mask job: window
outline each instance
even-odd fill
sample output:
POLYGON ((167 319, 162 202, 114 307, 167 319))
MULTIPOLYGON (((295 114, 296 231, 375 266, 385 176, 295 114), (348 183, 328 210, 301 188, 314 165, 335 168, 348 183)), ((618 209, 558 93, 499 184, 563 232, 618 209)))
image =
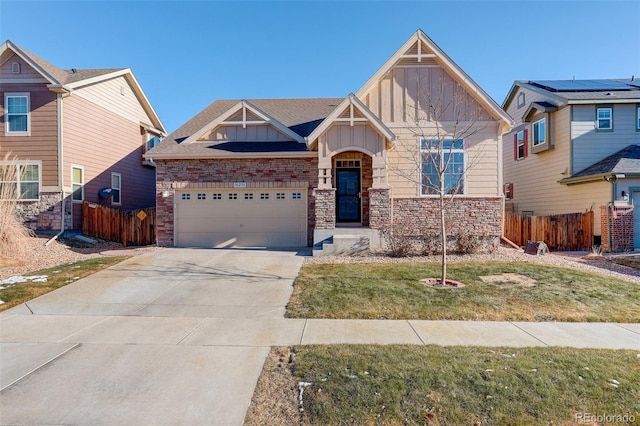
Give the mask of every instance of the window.
POLYGON ((639 130, 640 130, 640 106, 637 106, 636 119, 636 129, 639 130))
POLYGON ((121 205, 121 174, 117 173, 112 173, 111 176, 112 199, 112 204, 117 205, 121 205))
POLYGON ((528 140, 528 133, 527 128, 518 132, 514 136, 514 159, 517 160, 522 159, 527 157, 528 153, 527 138, 528 140))
POLYGON ((292 193, 292 199, 301 199, 302 197, 301 198, 301 193, 297 192, 293 192, 295 193, 292 193))
POLYGON ((159 144, 160 140, 159 136, 149 133, 147 133, 147 138, 146 149, 147 151, 151 149, 159 144))
POLYGON ((546 119, 544 118, 533 123, 533 146, 537 146, 546 143, 546 119))
POLYGON ((15 136, 29 136, 30 124, 29 120, 30 116, 30 108, 29 104, 30 98, 28 93, 5 93, 5 106, 6 110, 5 117, 5 134, 15 136))
POLYGON ((246 193, 244 194, 244 198, 245 200, 249 200, 253 199, 253 193, 246 193))
POLYGON ((6 164, 0 165, 0 192, 4 192, 4 196, 9 199, 34 200, 39 200, 40 178, 40 173, 41 167, 39 162, 20 162, 17 164, 6 164))
POLYGON ((526 101, 525 94, 524 92, 520 92, 517 97, 517 108, 519 109, 525 106, 526 101))
POLYGON ((21 70, 21 66, 19 62, 15 61, 17 62, 13 62, 11 67, 13 75, 14 74, 20 74, 21 70))
POLYGON ((513 199, 513 183, 505 183, 504 186, 503 191, 505 195, 505 199, 513 199))
POLYGON ((269 198, 269 193, 260 193, 260 199, 264 200, 268 200, 269 198))
POLYGON ((214 200, 221 200, 222 198, 222 194, 220 193, 213 193, 211 198, 214 200))
POLYGON ((181 194, 181 199, 184 200, 190 200, 191 198, 191 194, 189 193, 185 193, 181 194))
POLYGON ((277 200, 281 200, 285 199, 285 193, 276 193, 276 198, 277 200))
POLYGON ((600 107, 596 109, 596 130, 613 130, 612 113, 612 107, 600 107))
POLYGON ((438 194, 440 183, 438 170, 444 167, 444 190, 446 194, 455 194, 464 192, 464 169, 465 163, 464 140, 448 140, 440 141, 436 139, 421 139, 420 147, 421 151, 422 188, 421 191, 422 195, 433 195, 438 194))
POLYGON ((72 200, 76 202, 80 202, 84 200, 84 171, 83 167, 79 166, 72 166, 71 171, 72 195, 72 200))
POLYGON ((228 195, 228 199, 231 200, 236 200, 238 198, 238 194, 236 193, 229 193, 228 195))
POLYGON ((198 193, 197 195, 197 199, 200 200, 206 200, 206 194, 204 193, 198 193))

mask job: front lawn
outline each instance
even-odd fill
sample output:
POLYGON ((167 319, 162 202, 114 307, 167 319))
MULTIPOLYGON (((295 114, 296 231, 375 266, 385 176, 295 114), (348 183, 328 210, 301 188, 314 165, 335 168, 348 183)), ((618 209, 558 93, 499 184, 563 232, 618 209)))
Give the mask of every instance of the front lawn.
POLYGON ((98 257, 76 262, 61 265, 33 272, 28 274, 29 277, 43 277, 35 282, 30 281, 10 285, 4 284, 0 284, 0 300, 5 303, 0 304, 0 312, 13 307, 85 277, 129 258, 131 256, 116 256, 112 257, 98 257))
POLYGON ((274 348, 262 374, 245 425, 271 424, 338 425, 470 425, 597 424, 598 416, 609 416, 605 424, 640 424, 640 360, 636 351, 593 350, 560 348, 494 348, 472 347, 335 345, 331 346, 303 346, 294 348, 295 355, 288 362, 285 348, 274 348), (302 411, 298 412, 301 387, 302 411))
POLYGON ((531 264, 487 262, 450 263, 448 278, 465 283, 465 288, 439 289, 425 286, 418 281, 423 278, 438 277, 440 265, 423 263, 383 264, 327 264, 303 266, 295 282, 293 294, 287 307, 287 316, 294 318, 379 319, 551 321, 640 322, 640 285, 612 278, 571 269, 531 264))

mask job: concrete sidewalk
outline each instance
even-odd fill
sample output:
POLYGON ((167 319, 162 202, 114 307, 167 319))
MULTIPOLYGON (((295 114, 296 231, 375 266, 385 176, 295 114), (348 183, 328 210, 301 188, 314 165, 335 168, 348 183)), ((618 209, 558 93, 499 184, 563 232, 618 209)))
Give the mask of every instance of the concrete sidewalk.
POLYGON ((302 260, 295 252, 168 249, 136 257, 34 300, 0 314, 0 424, 196 424, 241 425, 270 346, 353 343, 358 344, 388 344, 489 346, 493 347, 558 346, 640 350, 640 324, 525 322, 284 319, 285 307, 302 260))

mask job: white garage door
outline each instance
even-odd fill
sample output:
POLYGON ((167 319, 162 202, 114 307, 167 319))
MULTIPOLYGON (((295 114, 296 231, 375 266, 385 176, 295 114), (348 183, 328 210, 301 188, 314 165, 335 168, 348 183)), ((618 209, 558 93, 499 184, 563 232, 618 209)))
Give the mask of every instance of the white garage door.
POLYGON ((244 189, 199 189, 179 191, 176 193, 175 228, 176 246, 217 248, 230 247, 299 247, 307 245, 307 190, 297 189, 244 189))

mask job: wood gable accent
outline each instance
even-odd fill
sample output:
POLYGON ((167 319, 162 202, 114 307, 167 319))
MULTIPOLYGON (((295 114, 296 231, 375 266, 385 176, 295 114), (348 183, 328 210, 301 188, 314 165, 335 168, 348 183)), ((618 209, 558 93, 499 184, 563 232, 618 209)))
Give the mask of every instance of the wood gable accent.
POLYGON ((395 135, 381 120, 368 109, 364 103, 353 94, 348 95, 323 122, 306 138, 307 144, 310 150, 317 149, 318 138, 324 134, 333 124, 341 124, 353 127, 357 124, 367 124, 377 133, 384 138, 386 149, 392 148, 395 135))
MULTIPOLYGON (((295 141, 301 143, 305 142, 302 137, 246 100, 242 100, 225 112, 186 139, 182 144, 187 144, 200 141, 223 140, 229 140, 226 136, 230 133, 224 129, 237 128, 242 130, 239 134, 243 136, 232 136, 232 140, 245 140, 249 139, 254 140, 258 139, 275 141, 278 140, 295 141), (218 129, 223 129, 223 131, 216 133, 218 129)), ((238 135, 238 131, 233 133, 238 135)))
MULTIPOLYGON (((513 121, 487 93, 478 85, 433 42, 422 30, 417 30, 355 94, 375 114, 385 123, 414 122, 421 102, 418 98, 421 91, 432 93, 436 90, 442 91, 436 98, 460 99, 468 117, 462 120, 482 121, 497 120, 502 124, 502 132, 508 131, 513 125, 513 121), (411 108, 416 108, 415 114, 411 114, 411 108)), ((454 108, 443 112, 444 121, 460 118, 458 111, 453 112, 454 108)))

